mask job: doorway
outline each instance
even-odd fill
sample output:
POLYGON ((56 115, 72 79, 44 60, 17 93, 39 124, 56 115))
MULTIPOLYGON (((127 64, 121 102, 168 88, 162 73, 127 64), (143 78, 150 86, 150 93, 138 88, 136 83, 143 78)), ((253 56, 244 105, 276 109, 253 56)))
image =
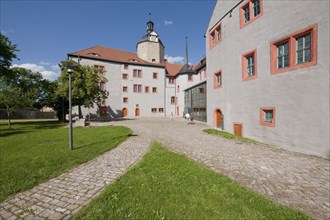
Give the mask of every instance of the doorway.
POLYGON ((136 108, 135 111, 135 115, 136 117, 140 116, 140 112, 139 108, 136 108))
POLYGON ((216 109, 215 112, 215 127, 218 128, 223 129, 223 115, 220 109, 216 109))
POLYGON ((122 109, 123 117, 126 117, 128 114, 128 109, 126 108, 124 108, 122 109))
POLYGON ((234 135, 241 136, 242 138, 243 134, 243 124, 241 123, 234 123, 234 135))

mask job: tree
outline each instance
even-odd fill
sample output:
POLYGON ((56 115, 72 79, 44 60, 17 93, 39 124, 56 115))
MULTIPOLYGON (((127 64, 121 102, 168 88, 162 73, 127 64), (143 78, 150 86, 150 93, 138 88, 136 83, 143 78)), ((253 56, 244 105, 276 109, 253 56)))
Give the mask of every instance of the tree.
POLYGON ((5 36, 0 33, 0 79, 2 80, 13 77, 12 76, 12 73, 10 67, 13 59, 18 59, 15 53, 15 52, 19 50, 16 49, 17 45, 13 44, 12 43, 9 39, 9 38, 5 36))
POLYGON ((22 68, 13 68, 9 71, 11 71, 11 77, 7 77, 0 81, 0 108, 5 110, 7 112, 8 120, 8 126, 10 129, 11 123, 11 115, 12 111, 22 108, 31 107, 39 101, 41 92, 42 77, 40 73, 35 73, 29 70, 22 68))
POLYGON ((56 92, 58 97, 64 97, 68 100, 69 80, 69 76, 67 72, 67 69, 70 62, 73 66, 72 81, 72 104, 79 107, 79 115, 81 118, 81 105, 87 108, 94 107, 94 104, 100 104, 102 100, 106 99, 107 95, 106 91, 102 90, 99 85, 100 83, 104 83, 107 81, 102 72, 94 67, 90 66, 80 65, 74 61, 62 61, 59 65, 61 69, 61 74, 58 80, 59 86, 56 92))

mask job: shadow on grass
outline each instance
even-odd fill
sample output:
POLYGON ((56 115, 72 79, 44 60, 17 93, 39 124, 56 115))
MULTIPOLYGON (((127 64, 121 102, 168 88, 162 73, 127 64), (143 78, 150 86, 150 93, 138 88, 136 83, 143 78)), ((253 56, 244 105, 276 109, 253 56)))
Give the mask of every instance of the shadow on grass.
POLYGON ((36 132, 39 130, 50 129, 54 129, 65 126, 62 124, 56 121, 23 121, 21 122, 12 122, 11 124, 11 128, 8 128, 8 127, 7 123, 0 123, 0 137, 6 137, 14 135, 17 135, 25 133, 36 132))

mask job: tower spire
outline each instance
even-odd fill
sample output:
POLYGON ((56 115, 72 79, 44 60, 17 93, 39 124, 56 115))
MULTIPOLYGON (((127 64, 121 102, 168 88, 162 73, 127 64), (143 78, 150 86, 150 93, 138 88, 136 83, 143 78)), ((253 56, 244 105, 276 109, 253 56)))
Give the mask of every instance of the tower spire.
POLYGON ((188 38, 186 35, 186 65, 188 65, 188 38))

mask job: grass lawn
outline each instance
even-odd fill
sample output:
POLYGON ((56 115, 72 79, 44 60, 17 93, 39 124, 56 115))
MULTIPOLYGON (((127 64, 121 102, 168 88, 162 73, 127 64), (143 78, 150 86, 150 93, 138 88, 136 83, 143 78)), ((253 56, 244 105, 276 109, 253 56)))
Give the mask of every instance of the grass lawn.
POLYGON ((115 147, 124 140, 131 134, 131 130, 125 127, 112 127, 114 126, 88 128, 78 127, 73 129, 74 150, 70 152, 68 144, 68 128, 64 128, 63 125, 56 122, 39 121, 35 122, 27 121, 29 122, 13 122, 12 129, 8 129, 6 123, 0 123, 0 201, 2 201, 8 196, 17 192, 25 190, 60 174, 67 170, 94 158, 99 155, 115 147))
POLYGON ((209 134, 215 135, 216 136, 220 136, 230 139, 234 139, 239 140, 244 142, 255 143, 261 143, 252 139, 247 138, 235 135, 228 132, 221 131, 214 129, 204 129, 203 131, 209 134))
POLYGON ((156 143, 152 146, 150 151, 144 156, 143 160, 112 184, 107 187, 102 194, 85 207, 76 215, 74 219, 291 219, 309 219, 304 214, 276 204, 270 200, 254 192, 248 190, 240 186, 226 177, 218 174, 192 161, 181 155, 173 153, 156 143))

